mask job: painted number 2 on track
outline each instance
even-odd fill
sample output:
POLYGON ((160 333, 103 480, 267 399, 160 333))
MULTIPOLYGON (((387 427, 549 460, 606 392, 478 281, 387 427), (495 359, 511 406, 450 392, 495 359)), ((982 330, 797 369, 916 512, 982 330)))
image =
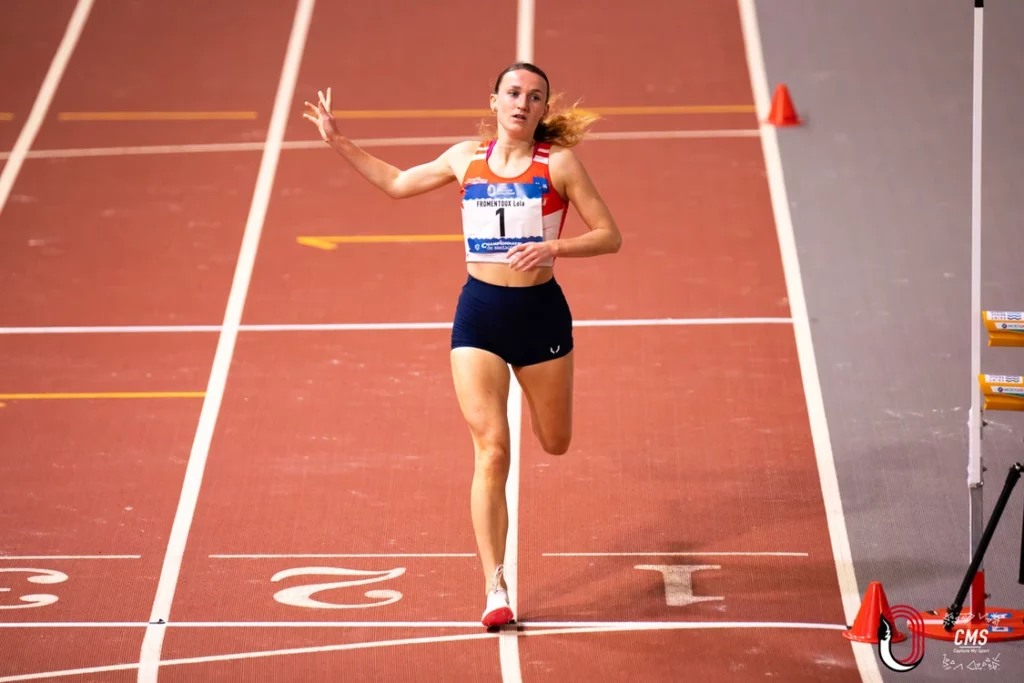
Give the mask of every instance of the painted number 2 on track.
MULTIPOLYGON (((383 571, 361 570, 331 567, 301 567, 278 572, 271 579, 272 583, 298 576, 358 577, 344 580, 294 586, 280 590, 273 596, 276 601, 290 606, 320 609, 355 609, 385 606, 396 602, 403 597, 401 592, 391 589, 375 589, 364 592, 362 596, 370 601, 350 602, 330 602, 313 598, 315 594, 325 591, 366 585, 397 578, 405 573, 405 568, 399 568, 383 571)), ((345 595, 350 595, 352 591, 347 591, 345 595)), ((352 599, 345 596, 345 600, 352 599)))
MULTIPOLYGON (((29 568, 0 568, 0 573, 14 573, 29 574, 24 580, 34 584, 55 584, 62 583, 68 580, 68 575, 57 570, 29 568)), ((58 601, 58 596, 46 593, 34 593, 30 594, 19 594, 18 599, 23 603, 12 605, 0 604, 0 610, 22 609, 47 606, 58 601)), ((3 581, 0 585, 0 593, 14 593, 3 581)))

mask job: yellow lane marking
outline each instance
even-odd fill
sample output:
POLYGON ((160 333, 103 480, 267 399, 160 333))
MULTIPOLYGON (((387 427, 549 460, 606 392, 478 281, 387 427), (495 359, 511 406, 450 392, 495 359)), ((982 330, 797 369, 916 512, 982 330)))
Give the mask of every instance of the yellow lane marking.
POLYGON ((416 235, 411 234, 407 235, 316 236, 300 236, 296 238, 299 244, 325 250, 335 250, 338 244, 349 243, 395 243, 454 242, 463 240, 463 234, 416 235))
MULTIPOLYGON (((671 106, 630 106, 580 107, 580 111, 609 115, 650 115, 695 114, 750 113, 757 113, 754 104, 744 104, 742 105, 693 105, 671 106)), ((493 115, 489 109, 427 109, 425 110, 332 110, 333 117, 340 119, 350 119, 437 118, 484 117, 493 115)))
POLYGON ((162 121, 185 120, 252 120, 258 118, 258 113, 249 111, 106 111, 104 112, 62 112, 58 114, 58 119, 62 121, 162 121))
POLYGON ((431 110, 332 110, 332 115, 339 119, 362 119, 371 118, 375 119, 394 118, 450 118, 471 117, 475 118, 492 114, 489 109, 433 109, 431 110))
MULTIPOLYGON (((258 118, 258 112, 248 111, 86 111, 82 112, 59 112, 57 119, 63 121, 144 121, 253 120, 258 118)), ((718 105, 640 106, 610 106, 580 107, 581 111, 604 115, 650 115, 756 113, 754 104, 725 104, 718 105)), ((483 108, 458 109, 360 110, 333 110, 333 115, 339 119, 389 119, 478 118, 492 116, 490 110, 483 108)), ((13 120, 13 114, 0 113, 0 120, 13 120)))
POLYGON ((36 393, 0 394, 0 400, 42 400, 65 399, 130 399, 153 398, 201 398, 205 396, 205 392, 89 392, 87 393, 36 393))
POLYGON ((0 121, 12 121, 14 118, 14 114, 10 112, 0 112, 0 121))

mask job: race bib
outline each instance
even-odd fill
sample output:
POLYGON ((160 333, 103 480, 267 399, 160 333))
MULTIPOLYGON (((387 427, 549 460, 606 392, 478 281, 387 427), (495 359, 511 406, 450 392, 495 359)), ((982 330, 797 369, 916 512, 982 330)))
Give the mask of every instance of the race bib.
POLYGON ((467 186, 464 193, 462 211, 467 248, 470 252, 484 254, 504 253, 516 245, 533 241, 539 242, 543 240, 543 187, 537 183, 482 183, 467 186))

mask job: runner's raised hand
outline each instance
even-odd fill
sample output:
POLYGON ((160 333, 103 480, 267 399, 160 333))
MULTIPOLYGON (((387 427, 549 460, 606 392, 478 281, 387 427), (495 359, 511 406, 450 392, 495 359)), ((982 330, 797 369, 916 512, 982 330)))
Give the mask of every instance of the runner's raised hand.
POLYGON ((332 99, 330 86, 327 90, 326 98, 322 91, 318 91, 319 100, 317 106, 307 101, 304 103, 306 108, 303 117, 316 125, 322 138, 325 142, 330 143, 341 137, 331 110, 332 99))

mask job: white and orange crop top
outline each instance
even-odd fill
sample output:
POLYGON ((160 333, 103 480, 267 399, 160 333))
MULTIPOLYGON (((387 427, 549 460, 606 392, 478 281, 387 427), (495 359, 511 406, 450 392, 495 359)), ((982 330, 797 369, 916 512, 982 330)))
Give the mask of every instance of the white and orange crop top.
MULTIPOLYGON (((487 161, 495 141, 483 141, 470 161, 462 187, 462 210, 463 232, 467 262, 507 262, 506 252, 522 242, 555 240, 560 236, 567 213, 567 204, 552 186, 549 170, 550 143, 535 143, 533 160, 525 172, 514 178, 500 177, 490 169, 487 161)), ((553 266, 553 259, 549 259, 540 266, 553 266)))

